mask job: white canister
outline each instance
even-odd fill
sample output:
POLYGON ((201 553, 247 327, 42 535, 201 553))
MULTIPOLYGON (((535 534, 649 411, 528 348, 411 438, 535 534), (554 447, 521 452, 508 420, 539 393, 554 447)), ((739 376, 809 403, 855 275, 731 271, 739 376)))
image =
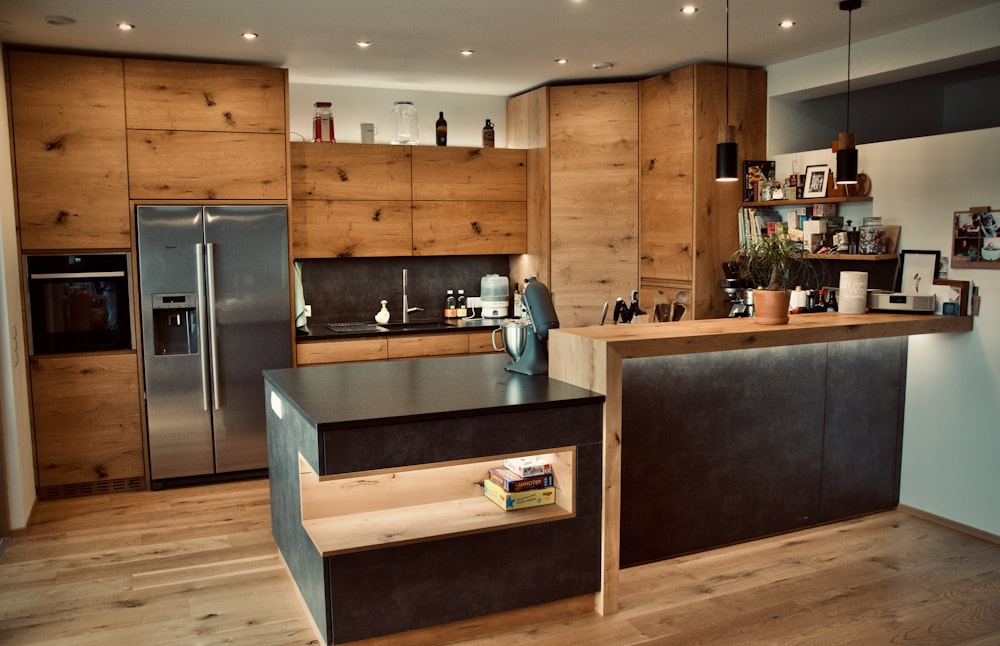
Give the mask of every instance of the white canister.
POLYGON ((862 314, 866 312, 867 300, 868 272, 842 271, 840 277, 838 300, 838 312, 845 314, 862 314))

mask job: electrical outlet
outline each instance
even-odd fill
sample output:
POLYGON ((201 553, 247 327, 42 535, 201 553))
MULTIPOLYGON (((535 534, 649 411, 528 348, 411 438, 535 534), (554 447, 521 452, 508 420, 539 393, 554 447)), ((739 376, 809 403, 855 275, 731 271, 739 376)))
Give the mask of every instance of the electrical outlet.
POLYGON ((311 317, 312 316, 312 312, 311 305, 306 304, 308 305, 304 305, 304 313, 307 318, 311 317))

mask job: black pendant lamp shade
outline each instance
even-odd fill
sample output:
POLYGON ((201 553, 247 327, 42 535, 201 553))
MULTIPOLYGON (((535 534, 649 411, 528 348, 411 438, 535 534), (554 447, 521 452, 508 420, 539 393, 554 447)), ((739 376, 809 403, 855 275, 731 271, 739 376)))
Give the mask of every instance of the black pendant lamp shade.
POLYGON ((727 0, 726 5, 726 125, 719 127, 719 140, 716 151, 716 180, 722 182, 734 182, 738 180, 739 153, 735 135, 736 131, 735 127, 729 124, 729 4, 727 0))
POLYGON ((836 185, 856 184, 858 175, 858 153, 855 147, 855 135, 850 130, 850 76, 852 16, 852 12, 861 6, 861 0, 842 0, 839 5, 840 10, 848 12, 849 22, 847 81, 846 106, 846 126, 845 131, 839 134, 836 156, 836 185))

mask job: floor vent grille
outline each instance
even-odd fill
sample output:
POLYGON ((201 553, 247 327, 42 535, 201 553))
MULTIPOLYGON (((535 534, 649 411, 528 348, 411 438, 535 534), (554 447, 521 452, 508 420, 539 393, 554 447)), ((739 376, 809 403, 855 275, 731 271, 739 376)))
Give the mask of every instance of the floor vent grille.
POLYGON ((145 490, 145 480, 141 478, 125 478, 123 479, 114 479, 90 482, 75 483, 43 487, 38 487, 37 492, 38 497, 43 500, 49 500, 128 491, 138 491, 145 490))

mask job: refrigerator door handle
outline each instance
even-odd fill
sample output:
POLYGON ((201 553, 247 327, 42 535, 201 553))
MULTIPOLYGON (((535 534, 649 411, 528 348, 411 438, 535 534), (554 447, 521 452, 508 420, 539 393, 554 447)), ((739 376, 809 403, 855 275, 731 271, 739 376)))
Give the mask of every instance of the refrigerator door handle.
POLYGON ((208 317, 211 376, 213 405, 214 410, 219 410, 220 404, 219 369, 216 314, 215 307, 216 300, 215 293, 214 268, 214 243, 206 243, 206 274, 208 317))
POLYGON ((202 410, 209 411, 209 388, 208 384, 209 372, 206 337, 208 329, 204 324, 205 320, 206 300, 205 294, 204 247, 203 243, 196 243, 196 273, 197 305, 197 318, 199 329, 199 350, 201 357, 201 378, 202 400, 202 410))

